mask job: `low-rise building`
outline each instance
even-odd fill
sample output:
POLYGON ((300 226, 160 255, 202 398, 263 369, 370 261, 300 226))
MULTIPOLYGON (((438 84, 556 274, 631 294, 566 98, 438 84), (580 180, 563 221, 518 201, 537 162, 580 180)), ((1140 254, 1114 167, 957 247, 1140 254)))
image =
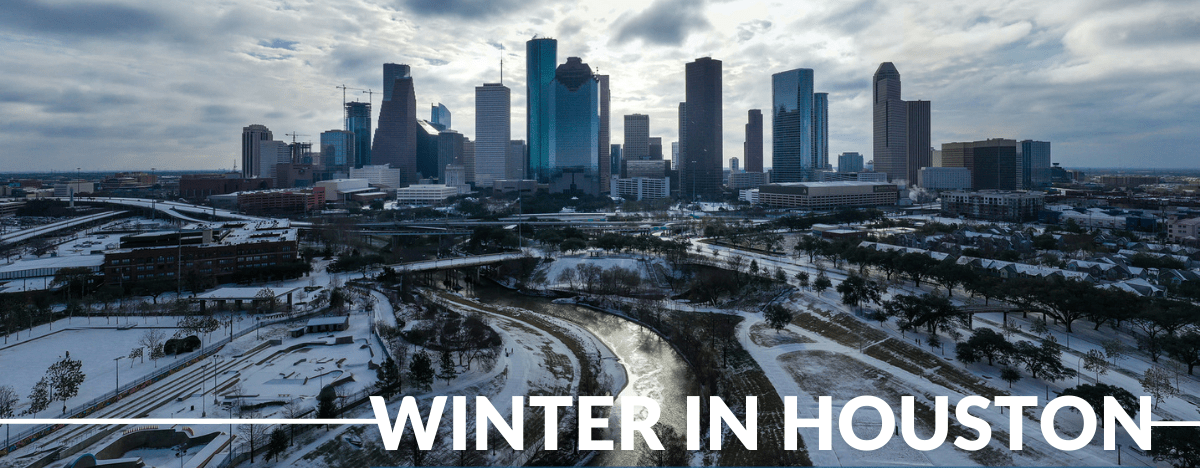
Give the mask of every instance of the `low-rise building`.
POLYGON ((1200 218, 1191 218, 1187 219, 1178 219, 1167 222, 1167 233, 1169 238, 1173 241, 1179 241, 1190 238, 1195 239, 1200 238, 1200 218))
POLYGON ((281 189, 262 191, 243 192, 237 193, 237 203, 238 209, 247 214, 255 216, 279 216, 302 215, 322 207, 325 200, 325 190, 322 186, 303 189, 281 189))
POLYGON ((741 190, 755 188, 765 184, 769 182, 767 174, 762 172, 739 172, 735 173, 730 173, 727 185, 730 189, 737 190, 741 190))
POLYGON ((995 221, 1024 222, 1034 221, 1038 219, 1038 213, 1044 208, 1044 195, 1036 193, 1018 192, 986 191, 982 192, 954 192, 942 194, 942 214, 948 216, 963 216, 969 218, 995 221))
POLYGON ((623 178, 613 177, 610 181, 610 196, 618 196, 630 200, 657 199, 668 198, 670 195, 670 178, 647 178, 643 177, 629 178, 623 178))
POLYGON ((759 187, 755 203, 768 206, 786 208, 827 209, 850 206, 867 206, 894 205, 898 202, 899 194, 896 184, 873 182, 796 182, 791 183, 767 184, 759 187))
POLYGON ((971 171, 965 167, 926 167, 920 169, 918 173, 918 186, 928 190, 966 190, 972 188, 971 171))
POLYGON ((440 184, 419 184, 401 188, 396 190, 397 196, 397 202, 403 204, 433 204, 441 202, 460 193, 458 188, 440 184))
POLYGON ((351 179, 364 179, 368 181, 369 185, 386 189, 395 189, 400 187, 400 169, 394 169, 385 163, 384 165, 369 165, 358 168, 349 168, 349 175, 351 179))
POLYGON ((266 190, 275 188, 274 179, 258 178, 242 178, 239 172, 225 174, 193 174, 183 175, 179 182, 179 191, 180 197, 190 200, 203 200, 213 195, 223 195, 256 190, 266 190))
POLYGON ((68 182, 54 184, 54 197, 67 197, 84 193, 91 193, 95 191, 95 183, 84 181, 72 181, 68 182))
POLYGON ((885 173, 875 172, 844 172, 840 171, 836 172, 827 170, 816 171, 816 178, 818 182, 837 182, 846 181, 869 182, 887 182, 887 177, 885 173))

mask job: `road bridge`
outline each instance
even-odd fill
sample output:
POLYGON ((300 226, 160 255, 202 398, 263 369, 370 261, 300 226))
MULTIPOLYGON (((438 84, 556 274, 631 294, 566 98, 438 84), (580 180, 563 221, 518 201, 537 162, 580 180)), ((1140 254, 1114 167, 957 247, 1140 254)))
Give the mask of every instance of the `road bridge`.
POLYGON ((414 272, 422 272, 480 266, 518 259, 525 257, 527 254, 523 252, 510 252, 504 253, 440 259, 406 263, 386 265, 399 273, 414 272))

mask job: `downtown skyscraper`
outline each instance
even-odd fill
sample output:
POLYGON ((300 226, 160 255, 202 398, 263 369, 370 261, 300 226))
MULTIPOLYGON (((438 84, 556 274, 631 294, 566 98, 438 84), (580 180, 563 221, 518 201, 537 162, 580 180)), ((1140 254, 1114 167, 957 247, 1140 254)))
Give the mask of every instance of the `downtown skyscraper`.
POLYGON ((417 151, 417 128, 415 90, 412 76, 405 74, 397 78, 396 73, 408 71, 408 65, 384 64, 384 86, 392 88, 390 93, 385 94, 386 98, 381 104, 371 157, 373 165, 389 164, 393 169, 400 169, 400 183, 401 187, 417 183, 416 157, 417 151))
POLYGON ((544 183, 549 182, 550 172, 550 126, 553 118, 551 113, 552 89, 551 85, 555 78, 557 54, 557 41, 549 38, 534 38, 526 43, 527 129, 528 166, 527 177, 544 183))
POLYGON ((495 180, 504 180, 510 171, 507 167, 508 154, 511 144, 511 93, 509 88, 499 83, 487 83, 475 88, 476 123, 475 168, 475 179, 478 186, 490 187, 495 180))
POLYGON ((362 102, 345 102, 346 117, 345 130, 354 134, 353 158, 348 158, 347 164, 355 168, 360 168, 372 164, 371 151, 372 141, 371 104, 362 102))
POLYGON ((756 172, 761 173, 763 170, 763 116, 761 109, 752 109, 748 111, 748 120, 745 126, 744 157, 745 172, 756 172))
POLYGON ((873 80, 873 157, 875 171, 886 173, 889 181, 903 180, 915 184, 920 168, 932 166, 932 156, 930 142, 930 101, 902 101, 900 73, 891 62, 884 62, 878 67, 873 80))
POLYGON ((649 159, 649 116, 642 114, 624 115, 624 142, 622 148, 623 156, 625 160, 645 160, 649 159))
POLYGON ((772 182, 799 182, 812 181, 817 162, 816 152, 814 116, 813 69, 801 68, 778 73, 772 75, 772 127, 773 131, 772 152, 773 163, 772 182))
POLYGON ((708 57, 702 57, 685 65, 686 96, 680 110, 681 122, 681 178, 680 193, 691 199, 718 197, 721 193, 723 158, 722 139, 722 62, 708 57))
POLYGON ((579 190, 595 195, 599 194, 601 189, 600 139, 601 125, 600 81, 588 65, 578 57, 569 57, 565 63, 557 67, 551 86, 550 100, 549 149, 549 176, 552 192, 579 190))
POLYGON ((243 178, 252 178, 261 173, 262 163, 262 142, 274 140, 272 133, 266 126, 259 124, 255 124, 243 128, 242 141, 242 155, 241 160, 242 168, 241 172, 243 178))

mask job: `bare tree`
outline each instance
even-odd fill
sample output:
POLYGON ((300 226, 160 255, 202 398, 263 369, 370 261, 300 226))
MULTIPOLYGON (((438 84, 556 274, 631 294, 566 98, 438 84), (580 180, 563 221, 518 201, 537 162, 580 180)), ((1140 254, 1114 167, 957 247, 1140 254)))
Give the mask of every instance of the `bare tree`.
MULTIPOLYGON (((301 404, 299 399, 292 399, 283 405, 281 409, 287 419, 301 419, 307 412, 301 404)), ((294 425, 288 425, 289 431, 289 440, 288 444, 290 447, 294 440, 294 425)))
MULTIPOLYGON (((16 406, 19 401, 19 396, 12 386, 6 385, 0 387, 0 419, 8 419, 14 416, 16 406)), ((5 448, 11 445, 8 439, 8 433, 10 425, 6 425, 6 439, 5 448)))
MULTIPOLYGON (((263 443, 267 433, 267 426, 259 424, 245 424, 240 426, 239 431, 242 437, 246 438, 250 446, 250 462, 253 463, 254 461, 256 446, 263 443)), ((257 419, 261 416, 257 410, 252 410, 242 412, 242 418, 251 419, 257 419)))
POLYGON ((149 350, 149 353, 156 366, 157 359, 163 357, 162 346, 166 338, 166 333, 159 329, 149 329, 139 339, 138 343, 149 350))

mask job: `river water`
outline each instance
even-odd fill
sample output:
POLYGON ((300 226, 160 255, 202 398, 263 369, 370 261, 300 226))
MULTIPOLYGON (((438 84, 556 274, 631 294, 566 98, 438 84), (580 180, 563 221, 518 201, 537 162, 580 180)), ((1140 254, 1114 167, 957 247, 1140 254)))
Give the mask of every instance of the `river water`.
MULTIPOLYGON (((660 423, 673 427, 681 437, 686 433, 686 396, 697 394, 698 383, 689 366, 668 343, 646 328, 629 320, 576 305, 554 303, 548 299, 524 296, 496 286, 479 287, 476 293, 481 302, 520 308, 570 321, 591 332, 612 350, 626 370, 628 383, 617 396, 616 408, 620 407, 622 397, 632 395, 649 397, 658 402, 661 410, 660 423)), ((640 450, 620 451, 619 431, 614 427, 610 439, 614 440, 614 450, 599 453, 589 464, 604 466, 639 466, 640 450)))

